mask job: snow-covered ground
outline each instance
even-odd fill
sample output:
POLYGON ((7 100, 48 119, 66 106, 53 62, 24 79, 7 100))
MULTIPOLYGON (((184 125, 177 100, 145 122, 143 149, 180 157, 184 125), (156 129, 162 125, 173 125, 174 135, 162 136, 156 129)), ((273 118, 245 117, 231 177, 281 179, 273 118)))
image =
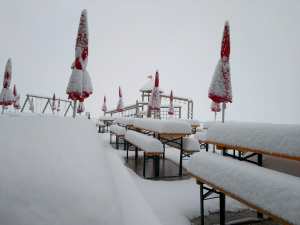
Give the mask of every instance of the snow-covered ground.
MULTIPOLYGON (((33 225, 50 224, 77 225, 122 224, 141 224, 186 225, 190 224, 190 219, 199 215, 199 188, 193 179, 173 181, 160 181, 146 180, 138 176, 124 165, 123 157, 125 152, 121 150, 117 151, 110 146, 107 134, 97 134, 95 123, 84 118, 73 119, 48 115, 8 113, 0 117, 0 141, 1 145, 0 152, 0 224, 11 225, 33 225)), ((218 200, 206 201, 206 212, 218 210, 218 200)), ((179 155, 178 150, 169 148, 166 156, 178 163, 179 155)), ((227 201, 229 210, 241 208, 239 204, 233 201, 227 201)))

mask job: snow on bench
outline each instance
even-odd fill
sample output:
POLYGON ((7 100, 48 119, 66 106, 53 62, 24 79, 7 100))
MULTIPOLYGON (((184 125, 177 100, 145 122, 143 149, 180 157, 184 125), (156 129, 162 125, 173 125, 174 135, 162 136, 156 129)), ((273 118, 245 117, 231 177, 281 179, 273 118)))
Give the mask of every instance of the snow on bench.
POLYGON ((228 122, 230 123, 220 123, 210 124, 207 132, 206 141, 209 143, 216 144, 222 146, 235 148, 242 151, 250 151, 258 153, 265 154, 297 160, 300 160, 300 125, 280 125, 274 124, 252 123, 228 122))
POLYGON ((201 182, 206 184, 251 207, 254 208, 260 212, 270 216, 279 222, 287 224, 300 224, 300 178, 254 165, 218 155, 205 152, 200 152, 194 155, 193 155, 187 169, 201 182))
POLYGON ((117 117, 109 116, 100 116, 99 120, 102 121, 115 121, 113 120, 117 119, 117 117))
POLYGON ((195 137, 199 142, 203 142, 207 140, 207 131, 201 131, 199 132, 200 131, 196 132, 195 137))
POLYGON ((127 141, 136 146, 140 149, 146 152, 153 153, 163 153, 163 146, 161 142, 157 139, 152 137, 135 131, 129 130, 126 131, 125 136, 126 141, 127 141))
POLYGON ((121 136, 124 136, 126 132, 126 129, 125 128, 114 124, 115 125, 111 125, 110 128, 110 130, 113 134, 121 136))
POLYGON ((124 117, 120 117, 116 119, 115 119, 114 123, 125 126, 133 125, 133 122, 135 118, 124 117))
POLYGON ((200 147, 199 142, 194 138, 196 137, 184 137, 183 140, 183 150, 185 151, 192 152, 196 152, 200 151, 200 147))
MULTIPOLYGON (((154 167, 155 173, 155 177, 158 177, 159 175, 160 161, 160 157, 163 153, 163 144, 157 139, 151 136, 146 135, 135 131, 129 130, 128 129, 125 135, 125 140, 129 143, 136 147, 135 150, 135 160, 137 160, 138 156, 138 149, 144 151, 143 175, 145 178, 146 176, 146 160, 150 158, 154 159, 153 160, 154 167)), ((127 162, 128 160, 128 153, 129 147, 127 144, 127 162)))
POLYGON ((191 126, 187 122, 178 120, 169 120, 149 119, 135 119, 133 122, 133 126, 137 128, 143 129, 159 133, 168 134, 189 134, 193 131, 192 130, 191 126))

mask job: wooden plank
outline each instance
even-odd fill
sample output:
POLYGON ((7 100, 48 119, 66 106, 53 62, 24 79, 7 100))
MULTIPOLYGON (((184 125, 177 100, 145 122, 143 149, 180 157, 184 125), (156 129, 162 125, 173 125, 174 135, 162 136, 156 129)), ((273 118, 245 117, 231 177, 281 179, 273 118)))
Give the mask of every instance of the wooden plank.
POLYGON ((273 152, 270 150, 255 149, 253 148, 245 147, 237 145, 231 145, 217 142, 208 140, 206 141, 202 141, 201 143, 211 144, 215 144, 218 148, 220 150, 234 149, 243 152, 251 152, 261 154, 268 155, 276 157, 284 158, 286 159, 300 161, 300 156, 292 156, 288 154, 283 153, 273 152))
POLYGON ((230 197, 246 205, 251 208, 256 210, 272 218, 274 221, 279 223, 283 225, 294 225, 279 216, 272 213, 264 209, 257 206, 253 203, 250 202, 231 192, 226 190, 219 186, 211 182, 207 181, 207 180, 194 175, 190 173, 189 173, 191 176, 195 178, 197 182, 200 182, 206 184, 220 192, 221 192, 230 197))

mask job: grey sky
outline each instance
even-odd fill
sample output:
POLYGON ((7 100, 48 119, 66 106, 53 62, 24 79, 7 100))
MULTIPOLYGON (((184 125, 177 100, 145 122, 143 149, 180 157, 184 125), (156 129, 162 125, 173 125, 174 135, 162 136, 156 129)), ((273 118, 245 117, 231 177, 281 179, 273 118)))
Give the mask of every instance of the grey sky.
POLYGON ((191 97, 195 103, 195 117, 201 120, 213 120, 213 114, 209 111, 210 103, 207 94, 210 81, 219 57, 221 39, 225 20, 229 20, 231 27, 231 64, 233 95, 233 103, 228 107, 227 118, 231 120, 253 121, 281 123, 300 123, 299 90, 300 29, 298 23, 300 16, 300 1, 233 1, 159 0, 97 1, 59 1, 17 0, 7 1, 1 0, 0 17, 2 34, 0 38, 0 60, 1 82, 7 57, 12 57, 13 69, 13 80, 22 96, 29 93, 51 96, 55 92, 58 96, 66 97, 65 91, 71 72, 70 66, 74 58, 74 48, 81 9, 87 8, 88 13, 90 40, 90 50, 88 68, 94 87, 94 94, 86 101, 86 109, 99 115, 103 97, 106 93, 109 109, 115 108, 117 103, 118 85, 122 85, 125 104, 134 103, 139 94, 138 90, 146 80, 146 76, 159 69, 161 77, 161 86, 168 94, 170 89, 174 90, 175 95, 191 97))

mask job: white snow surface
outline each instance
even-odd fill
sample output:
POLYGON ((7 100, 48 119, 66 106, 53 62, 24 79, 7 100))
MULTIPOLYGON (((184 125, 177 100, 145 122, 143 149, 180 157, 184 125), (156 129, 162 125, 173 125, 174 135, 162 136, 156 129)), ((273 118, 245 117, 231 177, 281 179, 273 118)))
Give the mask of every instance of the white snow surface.
POLYGON ((119 124, 124 126, 133 125, 133 122, 135 118, 129 117, 118 117, 120 118, 116 118, 114 122, 114 123, 119 124))
POLYGON ((93 93, 93 88, 91 78, 87 70, 84 70, 82 74, 83 74, 82 83, 82 92, 85 92, 90 94, 93 93))
POLYGON ((100 116, 99 119, 101 121, 114 121, 116 118, 117 117, 109 116, 100 116))
POLYGON ((103 146, 96 132, 94 123, 86 119, 77 118, 77 119, 48 116, 21 114, 9 114, 0 117, 1 128, 0 133, 1 148, 0 153, 0 224, 11 225, 50 225, 54 224, 75 225, 124 224, 128 225, 141 224, 159 224, 159 222, 131 180, 132 179, 119 161, 111 157, 103 146))
POLYGON ((215 123, 210 125, 207 132, 207 140, 214 142, 237 146, 257 149, 267 151, 272 153, 276 153, 299 157, 300 155, 300 125, 269 124, 261 123, 232 122, 231 122, 226 123, 215 123))
POLYGON ((200 152, 193 155, 188 167, 189 171, 193 174, 210 182, 225 190, 235 194, 239 196, 243 199, 253 204, 285 219, 293 224, 300 224, 300 178, 251 164, 211 153, 204 152, 200 152))
POLYGON ((179 120, 169 120, 149 119, 135 119, 133 122, 133 126, 147 130, 148 130, 160 133, 177 134, 190 134, 191 132, 191 126, 187 122, 179 120))
POLYGON ((200 131, 196 132, 197 133, 193 136, 199 141, 206 141, 207 139, 207 132, 205 129, 204 131, 200 131))
POLYGON ((126 131, 126 130, 125 128, 114 124, 115 125, 111 125, 110 127, 110 131, 114 133, 114 134, 121 135, 125 135, 126 131))
POLYGON ((177 119, 169 118, 171 119, 167 119, 173 121, 185 122, 189 124, 191 125, 189 126, 200 126, 200 121, 193 119, 177 119))
POLYGON ((134 131, 128 129, 125 135, 125 139, 134 145, 138 147, 142 150, 146 152, 163 152, 163 146, 161 142, 157 139, 151 136, 134 131))
POLYGON ((82 93, 83 85, 83 71, 75 68, 72 71, 68 84, 66 92, 69 93, 75 92, 76 93, 82 93))
POLYGON ((200 146, 198 140, 193 136, 189 136, 191 137, 184 137, 183 140, 183 149, 189 151, 200 151, 200 146))

